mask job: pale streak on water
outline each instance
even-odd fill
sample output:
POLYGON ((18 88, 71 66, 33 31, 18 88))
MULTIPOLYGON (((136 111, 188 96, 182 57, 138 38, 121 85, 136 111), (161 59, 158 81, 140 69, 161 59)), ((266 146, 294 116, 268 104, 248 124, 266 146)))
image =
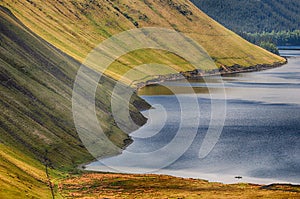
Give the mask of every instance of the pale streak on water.
MULTIPOLYGON (((191 82, 198 92, 198 98, 202 116, 197 136, 189 150, 174 163, 167 167, 156 172, 160 174, 167 174, 176 176, 198 178, 227 183, 247 182, 265 184, 277 182, 300 184, 300 85, 300 51, 281 51, 285 55, 290 54, 299 56, 298 58, 289 58, 289 63, 282 67, 260 72, 240 74, 224 77, 225 86, 227 97, 227 115, 225 125, 220 139, 210 154, 205 158, 200 160, 197 155, 202 141, 208 126, 210 116, 209 111, 210 99, 205 91, 203 82, 191 82), (236 179, 235 176, 242 176, 242 179, 236 179)), ((158 87, 153 94, 153 89, 147 88, 141 92, 146 100, 158 108, 143 112, 146 116, 150 114, 152 119, 143 127, 131 134, 134 138, 134 142, 126 150, 144 152, 155 150, 164 146, 171 140, 178 126, 180 111, 175 97, 171 95, 162 87, 158 87), (168 115, 167 119, 163 118, 162 109, 168 115), (157 134, 157 129, 163 130, 157 134)), ((99 161, 87 165, 87 170, 108 171, 115 171, 103 166, 99 161)), ((114 162, 122 167, 122 154, 108 159, 110 162, 114 162)), ((218 93, 219 83, 213 80, 206 85, 214 88, 218 93)), ((185 85, 180 82, 167 83, 184 89, 185 85)), ((184 124, 188 131, 189 124, 184 124)))

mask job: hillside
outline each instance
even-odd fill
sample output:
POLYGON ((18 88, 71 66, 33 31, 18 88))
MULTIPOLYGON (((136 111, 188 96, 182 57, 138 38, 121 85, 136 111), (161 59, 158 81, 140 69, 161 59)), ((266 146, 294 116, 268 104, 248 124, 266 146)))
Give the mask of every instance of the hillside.
MULTIPOLYGON (((31 196, 37 198, 49 198, 51 195, 45 170, 45 164, 49 168, 51 177, 60 176, 60 171, 70 171, 79 164, 93 159, 84 147, 79 138, 73 123, 71 99, 74 79, 80 63, 53 47, 26 28, 8 9, 0 6, 0 41, 1 45, 0 56, 0 107, 1 111, 0 118, 0 198, 23 198, 31 196)), ((108 78, 104 78, 103 83, 98 85, 102 92, 97 91, 97 114, 101 119, 100 124, 113 142, 120 147, 124 146, 129 137, 116 126, 109 112, 111 91, 115 82, 108 78)), ((103 147, 100 155, 108 155, 120 153, 114 148, 110 148, 102 142, 103 147)), ((134 118, 141 124, 145 122, 144 118, 132 104, 131 111, 134 118)), ((145 107, 149 107, 145 102, 134 95, 132 100, 141 102, 145 107)))
MULTIPOLYGON (((219 67, 220 65, 231 66, 237 64, 243 66, 250 66, 258 64, 271 64, 275 62, 283 62, 283 59, 247 42, 237 35, 219 24, 210 18, 187 0, 170 0, 166 1, 150 0, 145 1, 125 0, 108 0, 104 1, 96 0, 89 1, 85 0, 70 1, 64 0, 52 1, 30 0, 25 1, 21 0, 3 0, 1 4, 11 9, 14 14, 29 28, 48 42, 79 61, 83 62, 90 51, 102 41, 111 36, 122 31, 132 29, 139 27, 162 27, 176 30, 184 33, 198 42, 209 54, 219 67)), ((133 67, 142 63, 152 63, 154 59, 156 63, 167 64, 171 66, 178 71, 187 71, 191 69, 191 66, 179 57, 175 55, 165 52, 144 49, 130 53, 116 61, 106 73, 115 79, 120 79, 121 76, 133 67)), ((147 70, 143 70, 144 76, 161 74, 163 72, 158 70, 154 74, 147 70)), ((128 84, 137 79, 129 79, 124 83, 128 84)), ((101 71, 101 66, 94 68, 101 71)), ((202 69, 208 69, 204 65, 202 69)))
POLYGON ((277 32, 282 31, 295 30, 300 29, 300 11, 300 1, 298 0, 229 0, 191 0, 194 4, 210 16, 228 28, 236 32, 248 32, 250 33, 267 31, 266 32, 276 31, 277 32))
MULTIPOLYGON (((126 1, 78 0, 74 1, 64 0, 0 0, 0 6, 0 107, 0 198, 51 198, 50 180, 54 185, 53 189, 54 195, 59 195, 58 183, 63 178, 68 178, 71 172, 77 172, 76 167, 80 164, 94 159, 87 151, 78 136, 73 122, 71 97, 75 76, 81 64, 91 49, 106 38, 121 31, 139 27, 147 27, 151 26, 173 28, 182 31, 196 40, 208 51, 218 65, 223 64, 229 66, 236 64, 247 66, 259 64, 270 64, 283 61, 283 59, 245 41, 237 35, 221 26, 199 10, 188 1, 180 0, 156 1, 136 1, 132 0, 126 1)), ((179 57, 166 52, 143 50, 122 57, 107 74, 112 77, 103 76, 96 93, 96 111, 101 126, 108 138, 119 147, 124 147, 129 142, 129 136, 119 129, 112 118, 110 101, 116 81, 126 70, 116 70, 125 66, 129 69, 135 65, 146 62, 151 62, 154 58, 160 63, 169 64, 178 70, 189 70, 191 66, 179 57)), ((140 113, 137 107, 149 108, 148 104, 137 96, 133 94, 130 105, 130 113, 134 120, 140 125, 144 124, 146 120, 140 113)), ((103 140, 99 140, 99 156, 105 156, 119 153, 120 149, 109 147, 103 140)), ((115 98, 123 99, 120 95, 115 98)), ((151 73, 145 70, 145 74, 151 73)), ((95 72, 90 69, 91 74, 95 72)), ((162 187, 164 182, 160 182, 162 187)))

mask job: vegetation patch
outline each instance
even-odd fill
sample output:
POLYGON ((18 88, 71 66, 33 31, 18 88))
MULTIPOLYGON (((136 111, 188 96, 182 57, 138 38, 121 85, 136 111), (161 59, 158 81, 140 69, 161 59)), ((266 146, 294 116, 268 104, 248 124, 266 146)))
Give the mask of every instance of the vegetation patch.
POLYGON ((118 174, 108 174, 86 173, 82 175, 72 177, 61 181, 59 184, 61 194, 66 198, 71 198, 76 196, 76 198, 127 198, 149 198, 153 199, 170 198, 248 198, 257 198, 257 197, 274 199, 278 198, 295 198, 300 196, 299 186, 291 185, 282 186, 281 189, 268 190, 263 188, 263 186, 250 184, 238 184, 226 185, 219 183, 215 183, 194 179, 187 179, 161 175, 140 175, 118 174), (287 191, 292 188, 297 190, 293 192, 287 191))

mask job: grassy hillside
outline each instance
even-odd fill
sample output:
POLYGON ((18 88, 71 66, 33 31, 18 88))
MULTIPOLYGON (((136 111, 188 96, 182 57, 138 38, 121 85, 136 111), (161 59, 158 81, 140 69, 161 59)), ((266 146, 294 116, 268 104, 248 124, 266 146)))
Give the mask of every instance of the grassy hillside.
POLYGON ((48 185, 49 185, 47 177, 45 171, 45 167, 41 163, 34 159, 29 157, 18 150, 14 149, 3 144, 0 144, 0 198, 6 199, 7 198, 51 198, 51 191, 48 185))
MULTIPOLYGON (((213 56, 217 63, 229 65, 237 63, 246 66, 258 63, 273 63, 282 59, 246 42, 232 32, 227 30, 209 18, 187 1, 113 1, 79 0, 75 1, 51 0, 44 1, 32 0, 0 0, 0 111, 0 198, 48 198, 52 196, 49 180, 53 183, 54 194, 59 198, 59 191, 65 192, 56 186, 62 177, 64 178, 79 164, 93 159, 81 142, 74 126, 71 108, 72 89, 77 70, 87 53, 101 41, 113 34, 132 28, 146 26, 172 27, 187 33, 201 43, 213 56), (46 167, 49 175, 46 174, 46 167), (196 26, 200 22, 201 26, 196 26)), ((110 98, 116 81, 108 77, 104 77, 98 87, 96 95, 96 110, 101 126, 111 141, 120 147, 124 146, 130 138, 117 127, 110 113, 110 98)), ((132 66, 144 62, 152 61, 154 56, 159 62, 169 64, 180 70, 188 70, 190 66, 177 56, 164 52, 143 50, 122 57, 114 64, 118 67, 127 65, 129 59, 132 66)), ((149 106, 134 94, 130 105, 131 115, 141 125, 146 121, 133 104, 138 104, 143 107, 149 106)), ((99 143, 101 156, 115 154, 119 152, 116 148, 107 147, 106 143, 99 143)), ((115 78, 122 74, 117 71, 111 70, 110 75, 115 78)))
MULTIPOLYGON (((36 198, 49 198, 50 191, 45 171, 45 165, 53 172, 50 168, 61 171, 69 171, 77 165, 93 159, 80 141, 73 123, 71 98, 74 79, 80 63, 53 47, 26 28, 8 9, 0 6, 0 106, 0 148, 0 198, 23 198, 27 194, 36 198)), ((104 78, 96 94, 97 106, 97 111, 102 127, 111 140, 120 147, 124 146, 129 137, 116 126, 110 112, 110 100, 111 92, 115 82, 108 78, 104 78)), ((133 116, 141 125, 146 120, 133 105, 131 105, 131 112, 133 116)), ((100 143, 103 147, 100 155, 107 155, 119 153, 116 149, 107 147, 104 143, 100 143)), ((136 96, 131 98, 147 108, 147 104, 136 96)), ((53 176, 59 175, 54 171, 53 176)))
POLYGON ((300 11, 300 0, 259 0, 261 1, 253 0, 191 0, 192 2, 210 16, 222 24, 231 29, 237 32, 243 32, 243 31, 252 33, 257 32, 264 32, 262 31, 270 32, 274 30, 276 32, 280 31, 295 30, 300 29, 300 11))
MULTIPOLYGON (((130 0, 76 0, 72 1, 64 0, 49 1, 35 0, 2 0, 1 4, 11 9, 14 14, 28 27, 37 34, 47 41, 76 59, 83 62, 89 52, 103 40, 117 33, 127 30, 139 27, 163 27, 177 30, 184 33, 200 43, 215 61, 217 65, 222 65, 230 66, 236 64, 247 66, 259 64, 270 64, 276 62, 282 62, 283 59, 247 42, 234 33, 228 30, 210 18, 187 0, 169 0, 165 1, 153 0, 142 1, 130 0)), ((180 58, 167 52, 140 50, 122 57, 105 73, 116 79, 117 79, 137 64, 154 62, 167 64, 180 71, 186 71, 192 68, 180 58)), ((145 76, 154 74, 146 70, 144 70, 145 76)), ((163 73, 158 70, 156 74, 163 73)), ((101 66, 95 69, 101 70, 101 66)), ((202 69, 206 69, 204 65, 202 69)))

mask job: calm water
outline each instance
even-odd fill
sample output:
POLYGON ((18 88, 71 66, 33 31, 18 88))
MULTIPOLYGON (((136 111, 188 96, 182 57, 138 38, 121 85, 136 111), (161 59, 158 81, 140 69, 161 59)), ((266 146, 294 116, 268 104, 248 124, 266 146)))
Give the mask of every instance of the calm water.
MULTIPOLYGON (((212 78, 206 85, 203 81, 192 81, 191 84, 196 92, 201 114, 200 122, 197 128, 197 134, 189 148, 174 162, 164 168, 150 173, 158 173, 186 177, 199 178, 227 183, 243 182, 262 183, 283 182, 300 183, 300 78, 300 51, 288 51, 280 52, 285 55, 299 55, 299 57, 289 58, 289 63, 282 67, 261 72, 239 74, 231 76, 223 77, 226 94, 226 118, 221 136, 211 152, 204 158, 198 158, 199 150, 206 134, 211 116, 211 101, 207 86, 217 94, 222 88, 222 83, 217 79, 212 78), (242 176, 242 179, 236 179, 235 176, 242 176)), ((179 129, 187 134, 191 131, 194 125, 193 117, 195 110, 190 101, 190 96, 185 88, 189 86, 186 82, 179 81, 168 83, 164 86, 147 87, 140 91, 140 95, 156 108, 143 112, 149 119, 147 124, 132 134, 134 141, 126 150, 133 153, 147 153, 162 148, 172 141, 179 129), (181 123, 181 113, 178 95, 172 95, 167 86, 175 87, 179 93, 181 102, 186 109, 187 114, 192 118, 188 121, 181 123)), ((87 165, 87 169, 102 171, 119 171, 116 166, 130 165, 132 173, 140 172, 142 166, 147 167, 155 165, 161 158, 152 156, 139 162, 139 168, 135 168, 136 159, 124 153, 120 155, 87 165), (114 164, 114 169, 104 166, 103 163, 114 164)), ((221 101, 221 99, 215 98, 215 102, 221 101)), ((160 156, 168 156, 167 152, 160 156)), ((186 142, 182 137, 182 143, 186 142)))

